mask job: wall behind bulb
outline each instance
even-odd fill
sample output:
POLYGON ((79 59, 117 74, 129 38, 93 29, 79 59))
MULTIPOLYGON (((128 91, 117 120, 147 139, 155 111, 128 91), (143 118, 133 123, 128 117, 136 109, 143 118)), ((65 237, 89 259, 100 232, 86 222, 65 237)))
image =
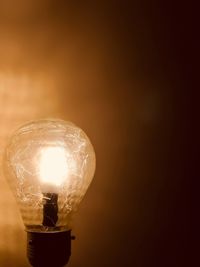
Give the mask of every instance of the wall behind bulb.
MULTIPOLYGON (((72 1, 6 1, 0 1, 0 152, 1 158, 7 140, 11 132, 23 122, 43 117, 58 117, 72 121, 85 130, 94 145, 97 156, 97 169, 94 181, 74 221, 74 234, 78 237, 73 243, 71 260, 68 267, 145 266, 184 266, 187 260, 183 253, 187 248, 187 217, 184 208, 184 191, 182 146, 186 136, 182 130, 185 111, 183 94, 179 94, 179 89, 183 87, 185 71, 181 65, 182 55, 182 36, 178 28, 174 14, 166 15, 171 8, 154 4, 129 1, 114 2, 100 1, 76 3, 72 1)), ((28 266, 25 253, 26 236, 16 204, 0 168, 0 267, 10 266, 21 267, 28 266)))

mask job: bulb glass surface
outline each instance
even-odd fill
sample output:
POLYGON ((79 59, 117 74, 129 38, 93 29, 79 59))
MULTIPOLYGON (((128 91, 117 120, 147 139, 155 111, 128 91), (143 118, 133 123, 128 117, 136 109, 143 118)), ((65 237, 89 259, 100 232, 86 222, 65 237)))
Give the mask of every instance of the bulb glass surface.
POLYGON ((55 120, 40 120, 31 122, 18 129, 11 138, 6 150, 4 164, 5 174, 16 197, 19 204, 23 220, 27 230, 36 231, 54 231, 71 229, 71 217, 76 210, 93 178, 95 167, 95 155, 93 147, 87 135, 78 127, 71 123, 60 120, 55 120), (53 194, 57 194, 58 198, 57 202, 58 208, 58 219, 55 227, 45 227, 42 225, 43 217, 44 200, 49 193, 53 194))

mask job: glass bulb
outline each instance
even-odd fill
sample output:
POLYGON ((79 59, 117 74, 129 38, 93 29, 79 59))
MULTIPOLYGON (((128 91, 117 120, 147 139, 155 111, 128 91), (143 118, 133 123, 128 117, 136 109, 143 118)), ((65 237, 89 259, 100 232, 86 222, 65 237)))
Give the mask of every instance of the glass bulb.
POLYGON ((11 138, 5 153, 5 174, 20 206, 21 213, 25 226, 28 231, 44 232, 45 231, 61 231, 71 229, 71 217, 76 210, 93 178, 95 167, 95 155, 93 147, 90 141, 86 135, 81 129, 70 122, 59 120, 48 119, 35 121, 26 124, 17 130, 11 138))

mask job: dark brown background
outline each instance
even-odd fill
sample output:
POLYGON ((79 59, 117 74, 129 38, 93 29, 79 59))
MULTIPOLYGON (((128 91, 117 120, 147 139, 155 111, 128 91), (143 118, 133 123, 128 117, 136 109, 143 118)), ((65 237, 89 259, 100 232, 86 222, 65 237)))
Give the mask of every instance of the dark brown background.
MULTIPOLYGON (((192 16, 189 6, 164 4, 148 1, 144 2, 122 1, 81 2, 71 1, 24 1, 0 1, 0 148, 1 156, 9 133, 20 124, 28 120, 44 117, 59 117, 74 122, 85 130, 93 142, 97 157, 97 167, 95 179, 74 220, 74 234, 78 237, 74 243, 69 267, 90 267, 123 266, 139 267, 148 266, 195 266, 191 263, 194 258, 189 253, 190 245, 188 223, 190 219, 189 210, 189 197, 185 178, 190 173, 191 161, 189 150, 191 139, 189 111, 192 84, 188 81, 192 71, 190 61, 195 41, 191 35, 192 26, 188 22, 192 16), (188 84, 188 92, 184 91, 188 84)), ((10 266, 21 267, 28 266, 25 254, 25 234, 19 212, 1 170, 0 183, 0 267, 10 266)))

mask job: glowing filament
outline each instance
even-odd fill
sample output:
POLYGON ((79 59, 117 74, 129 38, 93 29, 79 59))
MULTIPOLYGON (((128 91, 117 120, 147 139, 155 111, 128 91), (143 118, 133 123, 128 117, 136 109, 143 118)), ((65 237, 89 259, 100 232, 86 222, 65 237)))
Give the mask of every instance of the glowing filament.
POLYGON ((44 183, 50 184, 52 185, 59 186, 64 182, 68 175, 68 168, 66 152, 64 148, 60 147, 49 147, 42 150, 41 151, 39 163, 39 174, 40 180, 44 183))

